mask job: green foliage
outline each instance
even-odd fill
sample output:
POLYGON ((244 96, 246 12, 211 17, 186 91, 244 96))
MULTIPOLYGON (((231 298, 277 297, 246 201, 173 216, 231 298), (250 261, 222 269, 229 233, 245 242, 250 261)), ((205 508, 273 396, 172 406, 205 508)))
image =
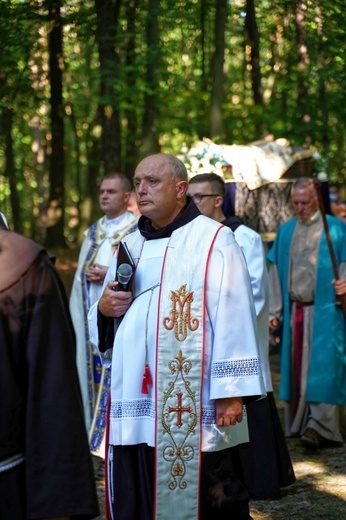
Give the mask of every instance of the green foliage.
MULTIPOLYGON (((294 3, 285 1, 263 0, 255 3, 260 42, 260 62, 263 92, 263 105, 254 105, 249 54, 244 33, 246 0, 229 2, 224 69, 225 78, 222 110, 226 144, 240 144, 259 139, 265 134, 288 138, 293 145, 301 145, 308 140, 320 152, 331 178, 344 181, 346 172, 345 148, 346 128, 346 107, 344 101, 346 70, 344 46, 346 31, 343 2, 339 0, 319 2, 308 1, 305 24, 309 62, 303 72, 298 63, 294 3), (309 90, 302 106, 298 104, 298 80, 303 77, 309 90)), ((110 111, 117 105, 120 111, 123 168, 128 163, 127 150, 139 150, 145 99, 148 89, 146 78, 147 67, 146 28, 148 0, 122 2, 114 45, 118 62, 108 64, 107 71, 112 93, 102 100, 100 93, 100 76, 105 73, 100 67, 97 41, 95 0, 65 0, 63 12, 64 34, 64 55, 62 65, 64 86, 66 177, 67 209, 82 205, 96 188, 91 171, 100 177, 102 173, 99 151, 101 135, 99 105, 105 102, 110 111), (134 31, 129 24, 128 9, 135 4, 134 31)), ((47 44, 49 29, 46 21, 47 0, 9 0, 0 2, 0 110, 10 108, 13 114, 12 131, 15 171, 23 218, 29 230, 42 225, 49 190, 47 183, 50 153, 51 132, 49 120, 50 102, 47 44)), ((208 137, 216 2, 212 0, 177 1, 164 0, 159 3, 159 34, 158 65, 154 83, 157 102, 155 129, 163 151, 179 154, 182 147, 191 147, 196 140, 208 137)), ((5 173, 5 133, 0 130, 0 204, 10 207, 9 181, 5 173)), ((66 237, 72 233, 67 228, 66 237)))

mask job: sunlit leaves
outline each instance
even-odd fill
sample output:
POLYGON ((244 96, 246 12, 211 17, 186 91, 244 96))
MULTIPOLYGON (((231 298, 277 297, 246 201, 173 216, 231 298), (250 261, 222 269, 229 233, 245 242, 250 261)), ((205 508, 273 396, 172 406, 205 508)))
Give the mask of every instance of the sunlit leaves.
MULTIPOLYGON (((66 185, 67 207, 86 199, 91 172, 101 173, 99 154, 101 131, 98 107, 104 103, 110 114, 115 104, 119 108, 122 134, 124 168, 128 161, 127 150, 140 149, 145 95, 157 92, 158 104, 155 114, 155 127, 162 150, 178 154, 183 145, 189 146, 197 139, 208 138, 216 0, 160 0, 159 25, 159 59, 153 83, 149 85, 147 79, 147 58, 146 27, 148 0, 134 0, 135 14, 132 28, 128 16, 128 2, 122 2, 114 45, 119 63, 107 66, 107 80, 111 85, 110 94, 100 94, 100 77, 105 73, 100 66, 97 42, 95 0, 65 0, 62 13, 64 41, 63 93, 65 120, 66 185)), ((344 98, 346 86, 346 21, 344 15, 344 0, 308 0, 306 15, 307 47, 309 58, 305 79, 308 89, 309 124, 303 129, 299 123, 300 109, 297 104, 297 83, 299 75, 295 20, 295 3, 284 0, 262 0, 255 2, 256 15, 260 38, 260 60, 263 94, 263 106, 254 106, 248 47, 245 47, 244 29, 246 0, 231 0, 225 33, 226 43, 224 66, 223 124, 227 143, 241 144, 263 137, 258 133, 259 123, 276 137, 286 136, 293 144, 302 144, 307 129, 313 137, 313 143, 322 155, 328 153, 329 174, 335 178, 345 174, 346 106, 344 98), (324 88, 325 106, 321 104, 321 92, 324 88)), ((14 160, 21 196, 26 194, 27 202, 23 204, 24 218, 30 221, 47 194, 47 176, 51 138, 49 124, 50 108, 49 73, 47 43, 47 2, 43 0, 8 0, 0 2, 0 110, 11 108, 13 115, 14 160)), ((0 131, 0 173, 6 168, 4 134, 0 131)), ((9 190, 7 180, 3 178, 0 196, 8 204, 9 190)))

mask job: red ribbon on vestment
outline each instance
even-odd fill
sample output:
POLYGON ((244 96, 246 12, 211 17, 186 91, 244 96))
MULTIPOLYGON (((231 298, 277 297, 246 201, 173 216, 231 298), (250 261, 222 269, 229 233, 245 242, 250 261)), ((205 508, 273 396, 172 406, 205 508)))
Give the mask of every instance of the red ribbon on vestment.
POLYGON ((152 379, 148 363, 146 363, 145 366, 145 370, 143 375, 142 388, 141 390, 142 394, 148 394, 148 386, 151 385, 152 385, 152 379))
POLYGON ((295 383, 294 404, 294 414, 296 413, 300 398, 301 380, 302 361, 303 349, 304 318, 304 307, 308 306, 313 305, 313 302, 305 302, 295 301, 295 310, 293 326, 293 360, 295 377, 294 378, 295 383))

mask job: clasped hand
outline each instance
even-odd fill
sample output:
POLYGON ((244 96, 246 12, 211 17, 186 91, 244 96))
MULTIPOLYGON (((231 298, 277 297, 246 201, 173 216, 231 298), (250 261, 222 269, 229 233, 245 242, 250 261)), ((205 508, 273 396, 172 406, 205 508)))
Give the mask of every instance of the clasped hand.
POLYGON ((104 279, 108 270, 108 267, 103 265, 94 263, 85 269, 85 275, 88 281, 92 283, 99 284, 103 284, 104 279))
POLYGON ((115 281, 110 281, 105 288, 103 293, 98 303, 98 308, 102 315, 109 317, 119 317, 123 316, 130 306, 133 300, 132 292, 126 291, 115 291, 114 289, 119 283, 115 281))
POLYGON ((243 401, 241 397, 235 397, 233 398, 227 398, 217 399, 215 404, 216 408, 216 423, 220 426, 226 427, 233 426, 242 421, 243 417, 243 401))

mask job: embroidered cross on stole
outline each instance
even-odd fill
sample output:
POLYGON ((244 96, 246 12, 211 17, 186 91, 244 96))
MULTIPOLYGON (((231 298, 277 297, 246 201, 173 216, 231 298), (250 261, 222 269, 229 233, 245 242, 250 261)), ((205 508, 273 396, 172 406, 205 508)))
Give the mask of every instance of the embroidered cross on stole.
POLYGON ((215 223, 207 224, 203 221, 203 227, 193 222, 179 229, 172 235, 165 258, 160 293, 160 302, 157 337, 156 404, 157 417, 156 432, 156 493, 155 497, 156 519, 168 519, 174 516, 175 520, 190 519, 198 519, 199 497, 202 398, 205 302, 205 278, 211 246, 220 228, 215 227, 215 223), (184 259, 180 258, 184 250, 184 259))

